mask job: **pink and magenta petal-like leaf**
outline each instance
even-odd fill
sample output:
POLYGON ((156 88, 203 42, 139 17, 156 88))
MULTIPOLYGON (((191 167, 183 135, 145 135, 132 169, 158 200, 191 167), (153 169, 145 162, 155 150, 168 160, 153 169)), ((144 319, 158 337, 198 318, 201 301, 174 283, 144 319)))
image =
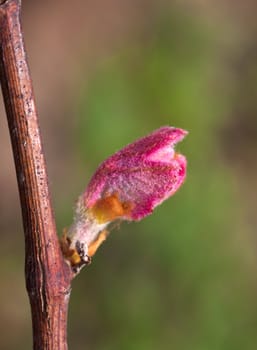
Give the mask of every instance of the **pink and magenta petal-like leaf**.
POLYGON ((117 152, 102 163, 98 168, 91 180, 84 194, 84 203, 87 208, 91 208, 100 200, 108 196, 116 195, 121 203, 130 203, 132 209, 128 212, 124 213, 123 218, 129 220, 139 220, 150 214, 156 206, 175 193, 184 181, 186 174, 186 158, 182 155, 175 153, 174 146, 187 135, 187 131, 178 128, 170 127, 162 127, 149 135, 136 141, 117 152))

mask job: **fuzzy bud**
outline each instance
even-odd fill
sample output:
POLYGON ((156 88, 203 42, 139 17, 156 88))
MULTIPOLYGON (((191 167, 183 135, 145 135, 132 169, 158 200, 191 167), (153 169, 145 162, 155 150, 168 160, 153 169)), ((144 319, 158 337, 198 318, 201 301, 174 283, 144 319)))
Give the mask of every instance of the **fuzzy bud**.
POLYGON ((108 158, 100 165, 91 179, 85 191, 78 200, 73 224, 62 240, 62 248, 66 257, 70 262, 72 266, 80 266, 88 262, 107 235, 106 226, 115 220, 138 221, 152 213, 153 209, 175 193, 184 181, 186 176, 186 157, 174 151, 174 146, 187 135, 187 130, 171 127, 163 127, 128 145, 108 158))

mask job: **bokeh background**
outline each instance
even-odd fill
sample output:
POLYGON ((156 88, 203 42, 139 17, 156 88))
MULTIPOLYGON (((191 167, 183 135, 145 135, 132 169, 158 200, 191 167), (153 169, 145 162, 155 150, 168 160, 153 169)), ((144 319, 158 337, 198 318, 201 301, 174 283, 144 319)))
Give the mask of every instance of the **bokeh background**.
MULTIPOLYGON (((113 233, 97 253, 92 264, 74 280, 69 315, 69 349, 114 350, 169 350, 253 350, 257 348, 257 241, 256 237, 257 217, 257 42, 256 1, 189 0, 185 1, 145 0, 45 1, 39 2, 23 0, 23 26, 40 118, 42 135, 48 166, 50 184, 59 233, 71 223, 73 206, 78 194, 82 192, 98 164, 117 149, 163 125, 172 125, 188 129, 190 134, 178 147, 188 158, 188 179, 178 193, 156 210, 152 216, 139 223, 123 224, 119 230, 113 233)), ((18 195, 12 155, 4 110, 1 104, 0 134, 1 144, 0 193, 1 231, 0 348, 7 350, 32 348, 30 310, 24 283, 24 246, 18 195)))

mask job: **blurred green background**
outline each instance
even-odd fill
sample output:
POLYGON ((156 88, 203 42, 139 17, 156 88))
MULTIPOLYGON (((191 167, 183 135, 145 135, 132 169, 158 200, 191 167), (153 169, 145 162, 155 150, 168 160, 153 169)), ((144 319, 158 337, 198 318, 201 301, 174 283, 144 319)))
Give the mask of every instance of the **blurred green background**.
MULTIPOLYGON (((85 186, 99 163, 119 148, 163 125, 177 126, 189 130, 189 135, 177 148, 188 157, 188 174, 186 183, 175 196, 156 209, 153 215, 139 223, 123 224, 119 230, 114 231, 97 253, 91 265, 83 270, 73 283, 69 315, 69 349, 114 350, 169 350, 253 350, 257 348, 257 242, 256 238, 257 176, 257 45, 256 2, 197 0, 179 1, 114 0, 37 2, 23 0, 23 25, 40 117, 42 136, 49 169, 49 176, 59 233, 71 223, 74 202, 85 186)), ((0 348, 6 350, 32 348, 30 314, 23 275, 24 246, 17 188, 4 110, 1 105, 0 135, 1 139, 0 201, 1 219, 0 223, 2 252, 0 258, 1 279, 0 300, 0 348)))

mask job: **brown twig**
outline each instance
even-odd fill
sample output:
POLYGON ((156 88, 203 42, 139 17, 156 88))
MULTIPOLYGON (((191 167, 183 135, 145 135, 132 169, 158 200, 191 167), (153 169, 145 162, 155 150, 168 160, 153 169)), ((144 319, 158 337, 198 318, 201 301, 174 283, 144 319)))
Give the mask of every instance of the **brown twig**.
POLYGON ((67 349, 66 331, 67 321, 67 313, 72 275, 71 270, 63 259, 58 240, 49 193, 44 155, 42 148, 31 80, 28 68, 20 22, 20 14, 21 0, 0 0, 0 77, 16 168, 21 204, 25 237, 25 246, 26 252, 25 263, 26 283, 31 305, 33 329, 33 342, 35 350, 52 349, 67 349))

